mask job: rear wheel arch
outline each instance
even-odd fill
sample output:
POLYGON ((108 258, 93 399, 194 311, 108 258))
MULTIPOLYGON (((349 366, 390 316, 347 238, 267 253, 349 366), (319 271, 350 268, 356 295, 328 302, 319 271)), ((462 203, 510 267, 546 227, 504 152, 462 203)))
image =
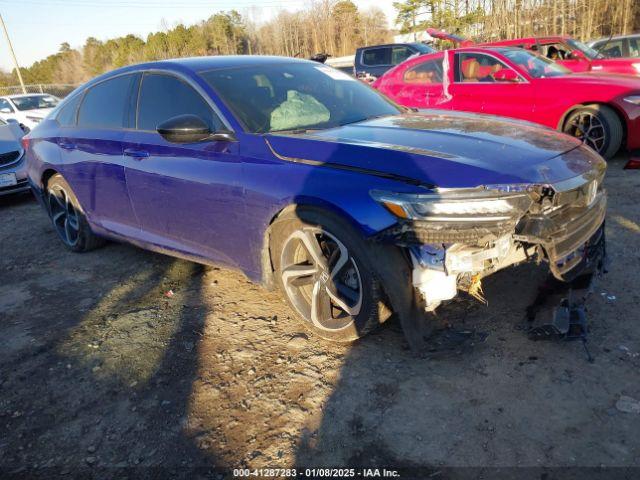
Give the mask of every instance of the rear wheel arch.
POLYGON ((48 183, 51 178, 55 175, 60 173, 53 169, 48 169, 43 172, 43 173, 41 177, 41 188, 46 189, 48 183))

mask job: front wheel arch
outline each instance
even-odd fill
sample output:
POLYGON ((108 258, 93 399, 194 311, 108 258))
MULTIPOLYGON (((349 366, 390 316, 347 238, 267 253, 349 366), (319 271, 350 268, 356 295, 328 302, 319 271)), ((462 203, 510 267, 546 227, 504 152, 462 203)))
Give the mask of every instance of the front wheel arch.
POLYGON ((627 142, 628 128, 626 117, 616 105, 604 102, 585 102, 578 104, 576 104, 567 109, 558 122, 556 129, 561 132, 563 131, 567 120, 571 114, 582 108, 597 107, 605 107, 613 112, 617 117, 622 128, 622 137, 620 145, 621 148, 625 146, 627 142))
POLYGON ((334 204, 317 199, 305 199, 297 202, 288 204, 279 209, 271 218, 263 236, 263 242, 261 250, 261 254, 262 284, 270 290, 274 289, 276 285, 274 277, 274 266, 270 250, 270 244, 272 229, 277 220, 282 217, 299 209, 306 209, 315 210, 324 214, 330 215, 349 224, 363 235, 366 236, 367 232, 363 229, 362 225, 346 212, 334 204))

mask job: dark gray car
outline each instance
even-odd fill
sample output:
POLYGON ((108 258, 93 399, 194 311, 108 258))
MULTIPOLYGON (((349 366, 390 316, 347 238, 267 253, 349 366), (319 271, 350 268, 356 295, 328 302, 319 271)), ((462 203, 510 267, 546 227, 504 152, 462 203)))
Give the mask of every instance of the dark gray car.
POLYGON ((598 50, 605 56, 609 58, 627 57, 636 58, 640 58, 640 33, 635 34, 614 36, 591 41, 587 44, 593 49, 598 50))
POLYGON ((25 134, 17 122, 0 120, 0 196, 28 191, 29 187, 27 179, 26 165, 24 159, 24 152, 20 140, 25 134))

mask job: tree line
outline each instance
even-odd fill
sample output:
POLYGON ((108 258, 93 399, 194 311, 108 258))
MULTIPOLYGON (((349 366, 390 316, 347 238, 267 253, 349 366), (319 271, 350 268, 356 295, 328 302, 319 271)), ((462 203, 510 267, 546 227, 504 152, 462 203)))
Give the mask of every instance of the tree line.
MULTIPOLYGON (((79 83, 112 69, 135 63, 176 57, 239 54, 268 54, 307 58, 317 53, 327 53, 337 56, 351 54, 361 45, 390 41, 387 19, 380 9, 374 8, 364 11, 359 10, 351 0, 315 0, 306 10, 293 13, 283 11, 270 21, 259 24, 234 10, 215 14, 206 20, 191 26, 179 25, 149 34, 145 40, 134 35, 129 35, 104 41, 89 37, 82 47, 74 49, 67 43, 61 44, 59 52, 20 70, 26 84, 50 83, 79 83)), ((17 85, 16 73, 0 73, 0 85, 17 85)))
MULTIPOLYGON (((318 53, 327 53, 337 56, 353 54, 357 47, 391 41, 394 31, 389 29, 387 19, 380 9, 361 10, 350 0, 313 0, 305 9, 297 12, 282 11, 269 21, 260 23, 253 20, 250 14, 242 15, 235 10, 217 13, 206 20, 191 26, 179 25, 149 34, 145 40, 132 34, 104 41, 89 37, 83 46, 73 49, 67 42, 61 45, 59 52, 20 70, 26 83, 80 83, 106 71, 133 63, 177 57, 236 54, 270 54, 306 58, 318 53)), ((402 33, 421 31, 428 27, 442 28, 478 40, 489 40, 534 35, 567 34, 583 40, 609 35, 629 33, 640 29, 640 2, 632 0, 404 0, 393 4, 398 14, 396 20, 402 33)), ((15 73, 0 72, 0 85, 14 85, 18 82, 15 73)))
POLYGON ((618 34, 628 34, 640 29, 640 3, 636 0, 407 0, 394 3, 398 13, 398 22, 403 33, 411 32, 429 27, 444 28, 451 32, 461 34, 479 41, 486 41, 538 35, 569 35, 582 40, 586 40, 618 34))

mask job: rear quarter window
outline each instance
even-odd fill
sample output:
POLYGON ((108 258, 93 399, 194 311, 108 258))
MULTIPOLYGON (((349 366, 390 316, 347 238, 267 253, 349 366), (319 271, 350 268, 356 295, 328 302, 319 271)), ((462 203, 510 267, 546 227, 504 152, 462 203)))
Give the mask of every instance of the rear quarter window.
POLYGON ((362 61, 363 65, 370 66, 374 66, 391 65, 391 47, 380 47, 378 48, 372 48, 363 50, 362 55, 362 61))
POLYGON ((82 127, 116 129, 128 127, 129 107, 129 101, 132 89, 135 79, 135 75, 123 75, 102 82, 90 88, 84 96, 78 115, 78 125, 82 127))
POLYGON ((60 110, 56 117, 56 119, 61 126, 72 126, 76 124, 77 114, 78 107, 83 97, 83 94, 79 94, 66 101, 60 110))

